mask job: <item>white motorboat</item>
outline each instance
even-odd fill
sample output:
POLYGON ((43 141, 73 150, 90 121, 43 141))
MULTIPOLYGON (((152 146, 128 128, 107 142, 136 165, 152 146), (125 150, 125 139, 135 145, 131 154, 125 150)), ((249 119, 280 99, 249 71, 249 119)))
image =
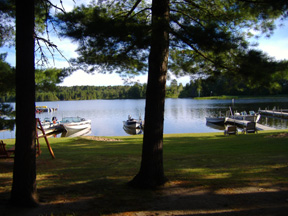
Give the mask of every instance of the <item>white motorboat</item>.
POLYGON ((48 129, 52 127, 59 126, 60 123, 55 116, 54 117, 53 116, 51 121, 47 116, 42 122, 41 120, 41 124, 43 128, 44 129, 48 129))
POLYGON ((144 123, 141 118, 141 116, 139 119, 135 119, 131 117, 131 114, 130 116, 129 114, 128 119, 129 120, 123 121, 123 126, 127 128, 142 128, 144 127, 144 123))
MULTIPOLYGON (((46 118, 42 121, 41 120, 41 125, 44 130, 46 134, 48 134, 61 131, 63 130, 63 128, 60 124, 60 123, 55 116, 54 116, 50 122, 50 119, 48 117, 46 118)), ((43 135, 40 129, 40 127, 41 126, 37 125, 37 129, 38 135, 39 136, 43 135)))
POLYGON ((72 130, 79 130, 84 129, 90 127, 91 127, 91 120, 86 120, 85 118, 77 117, 64 117, 61 122, 61 124, 67 131, 72 130))

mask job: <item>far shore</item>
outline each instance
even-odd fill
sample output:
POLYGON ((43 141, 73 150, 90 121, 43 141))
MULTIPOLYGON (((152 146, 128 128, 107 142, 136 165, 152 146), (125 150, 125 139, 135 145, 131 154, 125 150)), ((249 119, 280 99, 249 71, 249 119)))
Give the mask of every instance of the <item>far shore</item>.
POLYGON ((235 99, 268 99, 283 98, 287 99, 288 97, 288 95, 278 95, 262 96, 232 96, 226 95, 222 95, 220 96, 215 96, 199 97, 195 97, 192 99, 203 100, 219 100, 232 99, 230 100, 235 99))

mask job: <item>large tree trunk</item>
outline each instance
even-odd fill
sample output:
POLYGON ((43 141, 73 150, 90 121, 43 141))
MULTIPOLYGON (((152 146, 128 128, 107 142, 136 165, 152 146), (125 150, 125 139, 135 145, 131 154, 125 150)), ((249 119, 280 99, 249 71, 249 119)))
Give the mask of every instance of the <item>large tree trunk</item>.
POLYGON ((35 124, 35 79, 34 56, 34 0, 29 0, 25 1, 21 0, 16 0, 16 134, 15 155, 13 175, 13 182, 11 196, 11 204, 16 205, 21 205, 27 207, 32 206, 36 206, 38 203, 36 187, 36 158, 35 135, 36 131, 35 124))
POLYGON ((143 187, 153 187, 163 185, 167 180, 164 174, 163 161, 163 135, 164 113, 165 98, 166 80, 169 49, 169 0, 152 0, 152 35, 151 48, 149 58, 149 67, 147 89, 146 96, 145 119, 145 128, 143 141, 142 158, 140 171, 130 183, 132 186, 143 187))

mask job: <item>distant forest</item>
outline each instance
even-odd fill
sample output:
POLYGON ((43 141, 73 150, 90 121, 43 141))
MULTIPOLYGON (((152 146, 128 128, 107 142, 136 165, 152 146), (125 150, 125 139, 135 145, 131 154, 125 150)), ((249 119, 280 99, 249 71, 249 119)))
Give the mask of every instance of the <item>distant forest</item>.
MULTIPOLYGON (((194 80, 184 86, 177 83, 177 80, 172 80, 170 85, 166 87, 166 98, 189 98, 200 97, 229 95, 236 96, 266 96, 280 94, 288 95, 288 84, 287 80, 278 80, 277 84, 275 88, 266 88, 262 86, 250 87, 245 84, 240 82, 234 83, 230 80, 224 77, 219 77, 216 79, 212 77, 211 78, 194 80)), ((78 86, 68 87, 56 86, 56 88, 52 90, 38 90, 36 93, 36 101, 49 101, 82 100, 109 99, 142 99, 146 97, 146 84, 135 84, 132 86, 78 86)), ((15 102, 15 94, 8 94, 0 97, 0 101, 5 102, 15 102)))
MULTIPOLYGON (((67 87, 57 86, 55 90, 51 91, 38 90, 36 93, 36 101, 51 101, 80 100, 84 100, 107 99, 142 99, 146 98, 146 84, 135 84, 132 86, 77 86, 67 87)), ((181 92, 183 88, 182 84, 177 85, 177 81, 172 85, 167 87, 166 92, 167 97, 178 97, 179 93, 181 92)), ((5 102, 15 102, 15 95, 7 93, 5 96, 0 97, 0 101, 5 102)))

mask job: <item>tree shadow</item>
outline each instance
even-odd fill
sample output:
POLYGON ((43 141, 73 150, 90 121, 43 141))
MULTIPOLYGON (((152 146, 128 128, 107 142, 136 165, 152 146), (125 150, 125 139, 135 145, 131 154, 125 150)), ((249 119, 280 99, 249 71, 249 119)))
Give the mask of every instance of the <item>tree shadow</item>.
MULTIPOLYGON (((70 144, 58 142, 55 148, 56 159, 52 160, 47 153, 37 159, 40 177, 37 181, 41 205, 37 208, 28 209, 12 207, 6 204, 9 199, 9 193, 0 191, 0 215, 89 215, 178 215, 214 215, 243 216, 251 215, 268 216, 272 215, 287 216, 288 208, 287 156, 283 157, 279 154, 264 155, 258 159, 251 162, 250 157, 235 144, 231 144, 232 152, 221 149, 221 140, 206 146, 210 147, 214 144, 217 148, 212 151, 223 155, 214 155, 198 147, 206 142, 205 139, 185 137, 180 139, 167 139, 166 149, 170 161, 165 161, 166 169, 170 181, 162 187, 152 190, 142 190, 129 187, 126 183, 133 178, 140 165, 141 145, 134 145, 135 137, 123 142, 100 142, 96 145, 94 140, 81 139, 71 140, 70 144), (190 150, 185 147, 189 144, 186 139, 192 142, 199 142, 190 150), (261 159, 270 157, 269 163, 261 159), (231 160, 235 157, 239 157, 236 162, 231 160)), ((11 172, 12 166, 8 163, 6 170, 11 172)), ((230 140, 238 140, 237 137, 230 140)))
POLYGON ((78 184, 54 188, 48 188, 40 189, 39 192, 42 203, 38 208, 17 208, 6 205, 0 204, 1 215, 21 215, 25 216, 42 215, 100 215, 104 214, 127 215, 140 215, 219 215, 231 216, 237 215, 241 216, 254 215, 268 216, 273 215, 286 216, 288 211, 288 190, 263 191, 259 191, 252 189, 239 188, 235 191, 232 190, 225 193, 215 192, 201 188, 188 188, 183 185, 179 185, 171 183, 156 190, 144 190, 131 188, 124 184, 119 184, 119 180, 113 180, 103 179, 82 184, 78 184))

